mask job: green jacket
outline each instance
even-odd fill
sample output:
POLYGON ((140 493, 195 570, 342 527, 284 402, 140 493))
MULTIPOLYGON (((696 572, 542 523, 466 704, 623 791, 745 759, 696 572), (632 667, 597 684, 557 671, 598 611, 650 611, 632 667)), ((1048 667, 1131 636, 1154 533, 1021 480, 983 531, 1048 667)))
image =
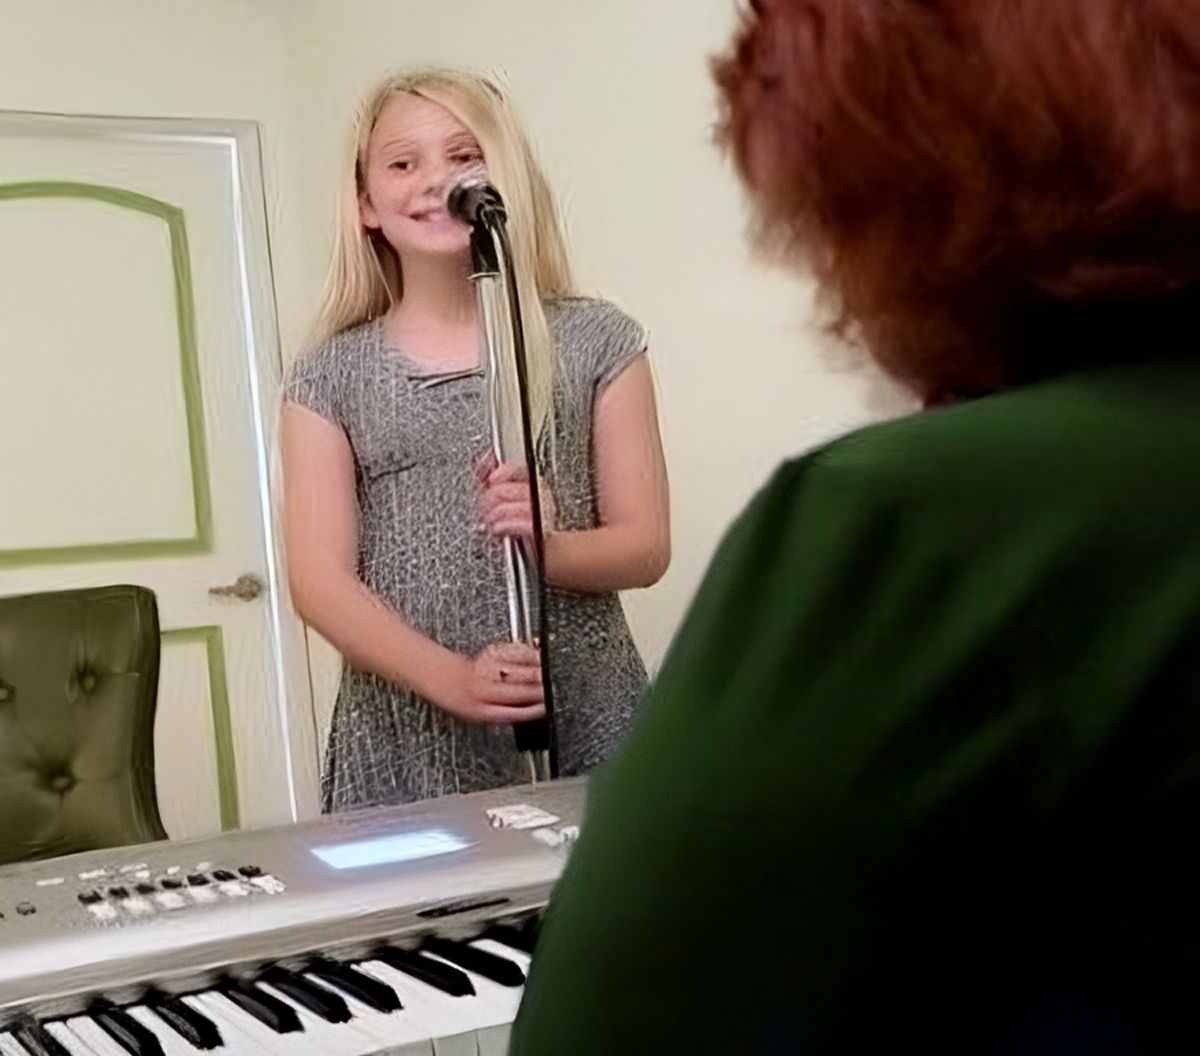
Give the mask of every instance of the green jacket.
POLYGON ((726 536, 622 751, 593 778, 584 832, 550 906, 511 1048, 514 1056, 900 1051, 1075 1053, 1198 1051, 1200 946, 1200 364, 1165 362, 1082 372, 864 430, 781 467, 726 536), (1180 1048, 1165 1040, 1184 1022, 1193 1036, 1180 1048))

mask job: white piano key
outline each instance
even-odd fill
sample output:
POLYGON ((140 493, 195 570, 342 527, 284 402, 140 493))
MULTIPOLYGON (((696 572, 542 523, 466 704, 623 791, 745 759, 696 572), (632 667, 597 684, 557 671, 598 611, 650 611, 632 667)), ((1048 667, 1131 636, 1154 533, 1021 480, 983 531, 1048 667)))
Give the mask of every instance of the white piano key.
POLYGON ((479 1056, 507 1056, 511 1027, 523 990, 519 987, 504 987, 425 950, 425 955, 465 972, 476 990, 475 995, 455 999, 454 1013, 457 1021, 463 1029, 471 1028, 476 1032, 479 1056))
POLYGON ((80 1016, 66 1020, 66 1026, 98 1056, 129 1056, 128 1052, 113 1039, 90 1016, 80 1016))
POLYGON ((0 1056, 28 1056, 28 1052, 11 1034, 5 1033, 0 1033, 0 1056))
POLYGON ((407 1009, 389 1013, 377 1012, 342 990, 314 976, 304 975, 310 982, 331 989, 345 1000, 358 1026, 368 1034, 379 1047, 376 1051, 382 1056, 435 1056, 431 1039, 418 1018, 406 1015, 407 1009))
POLYGON ((523 951, 508 946, 496 940, 481 938, 470 942, 469 945, 473 946, 485 951, 507 959, 517 964, 527 976, 533 959, 531 956, 523 951))
POLYGON ((217 993, 209 993, 202 996, 208 1001, 211 1016, 224 1033, 226 1023, 233 1035, 242 1038, 244 1043, 257 1046, 253 1051, 297 1053, 301 1056, 319 1056, 320 1052, 302 1032, 278 1033, 241 1008, 225 995, 217 993))
POLYGON ((354 1019, 347 1023, 335 1024, 330 1023, 288 997, 285 993, 266 982, 259 982, 260 989, 282 1001, 295 1010, 304 1028, 305 1034, 321 1053, 331 1056, 361 1056, 375 1051, 375 1042, 365 1030, 361 1029, 354 1019))
MULTIPOLYGON (((507 1056, 512 1026, 523 991, 523 987, 505 987, 459 966, 455 966, 466 972, 476 990, 475 999, 465 999, 474 1002, 482 1021, 477 1030, 479 1045, 479 1056, 507 1056)), ((448 964, 452 963, 426 950, 427 955, 448 964)))
POLYGON ((196 1056, 201 1050, 195 1048, 174 1030, 151 1009, 144 1006, 131 1006, 125 1010, 130 1016, 154 1035, 163 1049, 165 1056, 196 1056))
POLYGON ((74 1056, 97 1056, 96 1050, 85 1041, 64 1022, 43 1023, 43 1028, 49 1034, 74 1056))
POLYGON ((184 996, 183 1000, 197 1011, 206 1016, 216 1025, 224 1042, 223 1048, 218 1051, 224 1056, 262 1056, 275 1050, 264 1046, 259 1040, 245 1033, 240 1023, 236 1021, 228 1014, 229 1008, 228 1002, 220 1003, 215 1000, 217 995, 209 992, 184 996))
POLYGON ((245 1035, 251 1037, 269 1051, 283 1051, 300 1056, 324 1056, 323 1049, 315 1044, 306 1031, 279 1033, 236 1004, 231 997, 221 994, 213 994, 213 1006, 220 1006, 225 1017, 245 1035))
POLYGON ((470 1001, 470 997, 453 997, 399 971, 382 961, 368 961, 357 965, 358 969, 395 989, 400 994, 402 1003, 420 1019, 433 1042, 435 1056, 478 1056, 478 1047, 475 1026, 465 1022, 459 1002, 470 1001))

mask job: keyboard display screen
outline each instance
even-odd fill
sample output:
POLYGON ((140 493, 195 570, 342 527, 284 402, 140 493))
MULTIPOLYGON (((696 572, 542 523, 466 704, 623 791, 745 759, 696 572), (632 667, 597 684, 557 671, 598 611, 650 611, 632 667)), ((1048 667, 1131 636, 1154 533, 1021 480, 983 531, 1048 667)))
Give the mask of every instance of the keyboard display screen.
POLYGON ((332 868, 340 870, 419 860, 455 852, 471 846, 471 842, 446 830, 427 830, 311 848, 313 855, 332 868))

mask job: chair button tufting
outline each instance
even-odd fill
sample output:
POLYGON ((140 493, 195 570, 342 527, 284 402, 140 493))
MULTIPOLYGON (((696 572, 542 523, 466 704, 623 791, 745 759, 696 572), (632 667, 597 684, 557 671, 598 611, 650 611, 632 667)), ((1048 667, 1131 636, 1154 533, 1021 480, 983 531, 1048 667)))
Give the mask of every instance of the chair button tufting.
POLYGON ((12 699, 12 691, 8 686, 0 684, 0 703, 7 702, 12 699))
POLYGON ((74 788, 77 782, 75 778, 69 774, 61 774, 50 780, 50 787, 54 792, 64 793, 74 788))
POLYGON ((95 689, 97 682, 96 674, 89 671, 82 674, 80 681, 80 685, 84 692, 90 693, 95 689))

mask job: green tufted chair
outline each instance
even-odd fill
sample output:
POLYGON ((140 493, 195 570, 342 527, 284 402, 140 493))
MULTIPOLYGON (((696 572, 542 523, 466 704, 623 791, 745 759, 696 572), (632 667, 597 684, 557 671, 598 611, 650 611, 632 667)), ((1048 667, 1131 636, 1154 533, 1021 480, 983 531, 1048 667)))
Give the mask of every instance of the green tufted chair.
POLYGON ((114 586, 0 598, 0 864, 72 853, 83 850, 166 839, 156 800, 153 741, 160 645, 156 600, 151 590, 134 586, 114 586))

